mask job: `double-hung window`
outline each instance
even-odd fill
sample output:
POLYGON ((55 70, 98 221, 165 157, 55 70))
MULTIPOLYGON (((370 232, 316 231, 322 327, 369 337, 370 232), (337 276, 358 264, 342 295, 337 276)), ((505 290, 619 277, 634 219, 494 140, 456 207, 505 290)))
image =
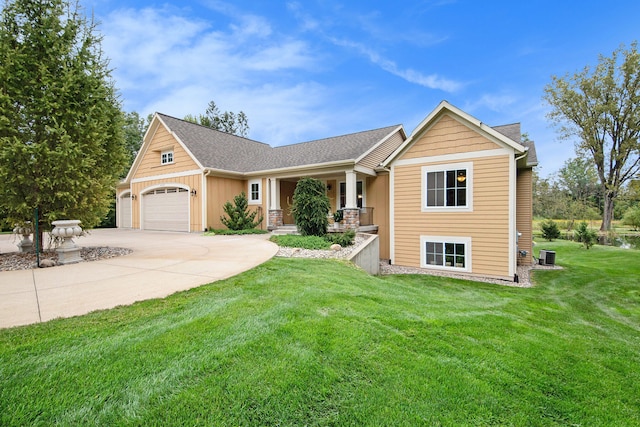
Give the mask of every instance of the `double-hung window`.
POLYGON ((161 165, 170 164, 174 162, 174 155, 173 151, 164 151, 162 152, 161 153, 161 165))
POLYGON ((259 179, 257 180, 253 180, 249 181, 248 186, 248 198, 250 204, 262 204, 261 195, 261 180, 259 179))
MULTIPOLYGON (((356 202, 358 208, 362 208, 364 200, 364 190, 363 181, 356 181, 356 202)), ((342 210, 346 205, 346 182, 340 182, 339 187, 339 203, 342 210)))
POLYGON ((422 206, 423 211, 472 211, 472 163, 461 163, 457 164, 432 166, 426 166, 422 168, 422 193, 423 197, 422 206))
POLYGON ((471 256, 471 239, 464 237, 426 236, 421 236, 421 267, 426 268, 451 269, 465 271, 470 271, 471 256))

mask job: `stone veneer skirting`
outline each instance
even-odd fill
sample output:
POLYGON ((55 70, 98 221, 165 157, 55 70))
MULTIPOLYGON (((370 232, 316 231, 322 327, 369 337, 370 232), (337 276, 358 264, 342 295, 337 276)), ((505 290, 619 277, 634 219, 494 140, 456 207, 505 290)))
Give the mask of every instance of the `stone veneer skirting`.
POLYGON ((284 225, 283 222, 283 210, 281 209, 277 209, 273 210, 273 209, 268 211, 268 228, 269 230, 274 229, 278 227, 282 227, 284 225))
POLYGON ((359 228, 360 224, 359 218, 360 212, 359 208, 353 209, 348 209, 344 208, 343 211, 343 218, 345 229, 351 229, 356 230, 359 228))

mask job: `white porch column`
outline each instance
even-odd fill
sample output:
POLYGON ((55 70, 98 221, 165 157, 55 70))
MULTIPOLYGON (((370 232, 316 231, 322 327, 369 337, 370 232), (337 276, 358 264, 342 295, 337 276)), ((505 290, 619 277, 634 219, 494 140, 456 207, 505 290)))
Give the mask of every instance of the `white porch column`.
POLYGON ((346 177, 346 190, 345 209, 357 209, 357 183, 356 174, 355 170, 345 171, 346 177))
POLYGON ((269 181, 270 186, 269 197, 269 203, 270 201, 269 208, 271 210, 276 210, 281 209, 280 204, 280 191, 279 180, 275 178, 270 178, 269 181))

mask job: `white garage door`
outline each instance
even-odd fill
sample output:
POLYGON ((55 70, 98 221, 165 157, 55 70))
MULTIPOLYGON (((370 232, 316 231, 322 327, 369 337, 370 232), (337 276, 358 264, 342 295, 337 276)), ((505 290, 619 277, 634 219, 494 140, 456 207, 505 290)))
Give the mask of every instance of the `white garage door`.
POLYGON ((126 194, 120 197, 119 202, 119 213, 118 211, 119 219, 119 228, 131 228, 131 197, 130 193, 126 193, 126 194))
POLYGON ((157 189, 143 195, 143 228, 149 230, 178 231, 189 232, 189 215, 188 211, 189 193, 187 189, 171 187, 167 188, 157 189))

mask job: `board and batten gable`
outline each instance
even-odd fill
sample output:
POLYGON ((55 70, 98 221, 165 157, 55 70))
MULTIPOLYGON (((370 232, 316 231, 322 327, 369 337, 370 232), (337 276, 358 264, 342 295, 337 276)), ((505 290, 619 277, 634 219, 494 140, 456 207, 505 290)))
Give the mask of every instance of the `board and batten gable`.
POLYGON ((171 133, 163 125, 159 125, 152 136, 149 144, 146 148, 132 178, 134 180, 147 177, 181 173, 192 171, 200 173, 200 168, 193 159, 171 133), (161 161, 162 152, 172 151, 173 155, 173 162, 168 164, 162 164, 161 161))
MULTIPOLYGON (((391 245, 392 264, 421 268, 425 266, 423 245, 425 240, 448 242, 466 242, 468 260, 465 267, 465 274, 510 278, 514 274, 512 264, 515 255, 511 253, 513 205, 515 194, 515 173, 514 150, 493 141, 473 126, 448 111, 438 116, 417 132, 410 142, 391 164, 391 222, 392 226, 391 245), (467 201, 468 207, 464 209, 429 210, 424 208, 425 170, 450 170, 452 165, 464 165, 468 174, 467 201)), ((454 273, 456 268, 449 268, 454 273)))

